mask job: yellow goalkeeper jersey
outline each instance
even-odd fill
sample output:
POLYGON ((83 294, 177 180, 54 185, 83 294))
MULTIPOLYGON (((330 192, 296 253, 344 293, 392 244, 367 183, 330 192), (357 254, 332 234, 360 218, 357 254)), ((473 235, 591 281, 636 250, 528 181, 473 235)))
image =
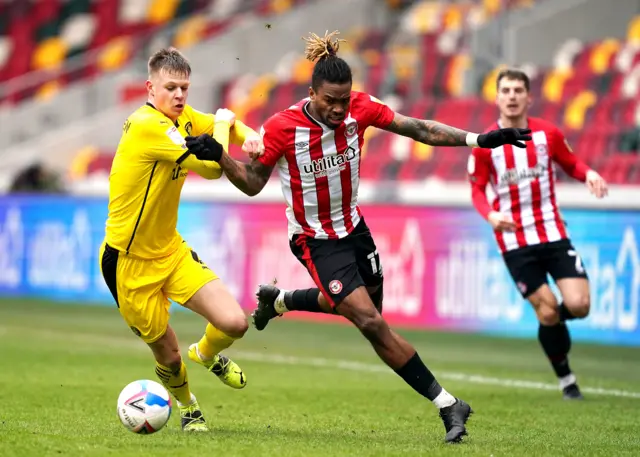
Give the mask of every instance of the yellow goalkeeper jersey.
MULTIPOLYGON (((189 169, 208 179, 216 179, 223 175, 218 163, 198 160, 194 155, 188 155, 184 137, 190 135, 212 134, 216 116, 200 112, 187 105, 175 123, 148 103, 129 116, 124 124, 122 136, 113 161, 110 176, 108 214, 106 225, 106 242, 112 247, 125 254, 144 259, 160 258, 172 254, 183 241, 177 230, 178 209, 180 194, 189 169)), ((230 133, 229 140, 236 144, 242 144, 247 136, 257 133, 237 120, 230 133)))

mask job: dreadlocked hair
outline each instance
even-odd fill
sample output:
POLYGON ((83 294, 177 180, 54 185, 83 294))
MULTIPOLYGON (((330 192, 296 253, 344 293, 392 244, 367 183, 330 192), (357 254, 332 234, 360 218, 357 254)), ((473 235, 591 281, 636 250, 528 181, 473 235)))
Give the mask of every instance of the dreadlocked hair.
POLYGON ((326 31, 324 37, 320 37, 314 33, 310 33, 308 37, 302 37, 306 42, 305 55, 306 59, 315 63, 312 78, 312 87, 315 91, 325 81, 330 83, 341 84, 352 82, 352 73, 350 67, 344 60, 337 56, 340 43, 346 41, 335 37, 341 33, 337 30, 330 33, 326 31))

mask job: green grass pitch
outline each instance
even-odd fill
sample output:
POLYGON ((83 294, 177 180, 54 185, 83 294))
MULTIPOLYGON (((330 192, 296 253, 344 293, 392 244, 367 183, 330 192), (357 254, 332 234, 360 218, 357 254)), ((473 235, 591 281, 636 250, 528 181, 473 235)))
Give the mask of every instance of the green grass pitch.
MULTIPOLYGON (((444 430, 434 405, 416 394, 379 361, 364 339, 352 327, 277 319, 263 333, 252 329, 227 352, 246 372, 249 384, 241 392, 230 389, 199 366, 187 361, 191 387, 199 400, 212 431, 196 436, 182 434, 176 409, 167 427, 155 434, 141 437, 126 431, 117 418, 115 404, 119 392, 130 380, 155 378, 151 353, 123 322, 115 307, 88 307, 33 301, 2 299, 0 308, 0 457, 27 456, 206 456, 486 456, 640 456, 640 349, 573 344, 572 365, 585 392, 585 402, 564 402, 537 341, 502 339, 473 335, 430 332, 402 332, 416 347, 448 391, 467 400, 476 411, 468 425, 470 434, 460 446, 443 444, 444 430)), ((179 336, 185 358, 187 345, 200 338, 205 321, 187 312, 173 313, 171 321, 179 336)))

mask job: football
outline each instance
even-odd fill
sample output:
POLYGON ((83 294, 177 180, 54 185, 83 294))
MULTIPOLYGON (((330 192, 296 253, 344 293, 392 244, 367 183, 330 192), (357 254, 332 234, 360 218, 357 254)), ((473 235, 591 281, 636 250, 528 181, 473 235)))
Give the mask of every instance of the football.
POLYGON ((151 434, 156 432, 163 428, 169 420, 172 408, 170 395, 164 387, 155 381, 147 380, 137 380, 127 385, 121 392, 118 398, 117 405, 117 410, 118 416, 123 425, 129 430, 135 433, 142 434, 151 434))

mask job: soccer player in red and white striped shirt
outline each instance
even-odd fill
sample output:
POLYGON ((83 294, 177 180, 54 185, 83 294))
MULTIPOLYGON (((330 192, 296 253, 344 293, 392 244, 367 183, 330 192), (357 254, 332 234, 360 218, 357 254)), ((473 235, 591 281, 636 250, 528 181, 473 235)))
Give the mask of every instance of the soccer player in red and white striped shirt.
MULTIPOLYGON (((523 147, 530 138, 526 129, 502 129, 478 135, 435 122, 409 118, 396 113, 374 97, 364 93, 352 91, 352 75, 349 65, 336 55, 339 43, 329 34, 323 38, 313 35, 307 40, 306 56, 315 63, 309 97, 268 119, 262 129, 264 153, 250 164, 241 163, 224 154, 218 161, 230 181, 248 195, 255 195, 264 187, 273 169, 277 167, 286 202, 291 250, 312 276, 318 288, 290 291, 280 290, 273 285, 261 285, 257 293, 259 304, 253 315, 255 327, 262 331, 270 319, 290 310, 337 313, 349 319, 370 342, 380 357, 416 391, 435 404, 445 425, 447 442, 458 442, 466 432, 465 424, 471 412, 469 405, 444 390, 409 343, 391 330, 381 315, 383 275, 377 248, 358 205, 361 151, 366 127, 378 127, 431 145, 454 146, 480 145, 493 148, 508 143, 523 147)), ((186 141, 194 153, 207 148, 209 136, 186 141)))
POLYGON ((588 277, 579 255, 573 246, 556 202, 555 185, 556 174, 554 164, 559 164, 569 176, 586 183, 591 192, 600 199, 607 194, 607 185, 600 175, 575 156, 560 130, 552 124, 544 120, 528 116, 527 111, 531 102, 529 77, 523 72, 515 69, 502 70, 497 79, 497 103, 500 113, 499 121, 489 129, 502 127, 527 128, 531 130, 532 140, 525 149, 516 149, 509 145, 492 148, 474 148, 469 158, 468 167, 473 203, 477 211, 493 226, 498 245, 511 275, 522 295, 533 305, 539 321, 539 340, 557 376, 565 399, 582 399, 575 377, 567 363, 571 340, 565 321, 588 316, 590 306, 590 298, 588 277), (559 305, 547 282, 547 274, 551 275, 561 292, 563 302, 559 305), (489 183, 497 196, 491 206, 487 200, 486 187, 489 183))

